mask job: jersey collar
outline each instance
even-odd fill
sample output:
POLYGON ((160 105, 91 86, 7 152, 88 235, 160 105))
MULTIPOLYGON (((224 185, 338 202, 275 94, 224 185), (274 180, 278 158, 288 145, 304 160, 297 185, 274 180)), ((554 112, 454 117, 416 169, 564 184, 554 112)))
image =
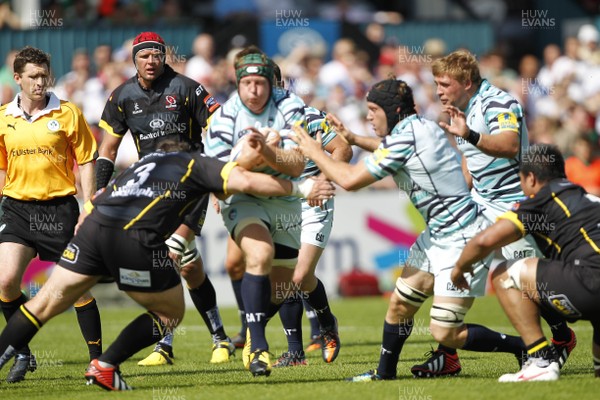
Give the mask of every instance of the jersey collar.
POLYGON ((487 79, 482 79, 482 81, 474 95, 470 99, 466 108, 464 111, 465 114, 468 115, 472 106, 476 100, 479 96, 480 92, 484 91, 484 87, 488 88, 489 84, 489 81, 488 83, 487 79))
MULTIPOLYGON (((60 110, 60 99, 52 92, 47 92, 49 99, 48 103, 44 109, 32 115, 30 120, 28 120, 29 122, 33 122, 38 119, 47 114, 55 110, 60 110)), ((19 107, 20 97, 21 93, 18 93, 15 97, 12 102, 8 104, 4 115, 11 116, 17 118, 21 117, 26 121, 27 119, 23 110, 19 107)))

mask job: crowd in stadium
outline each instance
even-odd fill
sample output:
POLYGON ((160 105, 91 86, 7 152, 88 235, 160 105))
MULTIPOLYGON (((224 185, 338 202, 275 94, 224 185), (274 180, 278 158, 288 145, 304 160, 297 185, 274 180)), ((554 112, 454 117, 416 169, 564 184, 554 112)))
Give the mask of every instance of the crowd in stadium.
MULTIPOLYGON (((563 43, 549 44, 543 49, 543 60, 530 53, 522 57, 516 71, 506 67, 506 60, 501 52, 491 51, 479 56, 482 76, 498 87, 507 91, 524 105, 531 143, 550 143, 558 145, 564 155, 571 158, 567 163, 568 175, 594 194, 600 193, 600 161, 598 157, 600 120, 600 88, 597 80, 593 79, 600 66, 599 32, 593 25, 583 25, 576 37, 568 37, 563 43)), ((288 87, 300 96, 308 104, 336 115, 356 132, 369 133, 364 111, 364 97, 371 84, 392 75, 412 85, 419 113, 435 120, 443 118, 430 69, 431 61, 450 52, 443 40, 435 38, 429 40, 422 46, 423 54, 411 54, 411 48, 396 44, 395 38, 385 38, 381 25, 371 24, 366 35, 380 47, 380 56, 376 63, 350 39, 342 38, 333 45, 332 60, 325 59, 325 49, 299 47, 286 57, 276 57, 288 87)), ((80 49, 74 53, 71 63, 71 71, 63 76, 57 76, 53 90, 61 98, 70 100, 80 107, 90 125, 97 126, 105 103, 112 90, 135 73, 131 57, 131 41, 126 41, 120 49, 104 45, 91 49, 80 49)), ((166 62, 176 70, 201 83, 223 104, 236 88, 232 60, 239 48, 232 48, 227 57, 214 57, 214 39, 208 32, 196 36, 189 54, 169 54, 166 62)), ((12 61, 15 53, 10 51, 0 72, 1 98, 2 105, 12 100, 17 90, 12 75, 12 61)), ((94 129, 97 138, 101 139, 101 131, 94 129)), ((125 158, 124 164, 131 162, 132 158, 125 158)), ((355 159, 361 156, 358 149, 355 159)))

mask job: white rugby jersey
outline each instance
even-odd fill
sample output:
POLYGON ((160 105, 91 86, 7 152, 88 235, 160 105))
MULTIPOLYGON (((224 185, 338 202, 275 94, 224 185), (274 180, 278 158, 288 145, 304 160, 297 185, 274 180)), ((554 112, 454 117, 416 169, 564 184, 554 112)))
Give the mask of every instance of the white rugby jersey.
MULTIPOLYGON (((298 146, 289 137, 293 125, 300 124, 305 125, 305 105, 300 98, 288 91, 280 88, 273 88, 271 97, 263 112, 258 115, 251 112, 242 102, 237 92, 215 112, 211 118, 206 136, 205 152, 208 156, 215 157, 222 161, 229 161, 231 150, 241 138, 249 132, 245 128, 252 127, 258 128, 269 127, 279 131, 281 138, 280 148, 290 149, 298 146)), ((296 180, 301 178, 293 178, 267 167, 262 172, 285 179, 296 180)), ((294 196, 281 197, 281 199, 298 200, 294 196)))
POLYGON ((467 124, 469 128, 481 134, 489 134, 494 135, 506 130, 518 132, 520 140, 520 150, 518 156, 510 159, 494 157, 486 154, 462 138, 456 138, 458 147, 465 157, 468 169, 473 179, 473 188, 487 201, 514 203, 523 197, 518 174, 521 154, 529 144, 523 109, 517 100, 504 91, 490 84, 487 80, 483 80, 477 92, 470 100, 465 112, 467 124))
MULTIPOLYGON (((289 137, 293 124, 305 124, 304 103, 300 98, 288 91, 278 88, 274 88, 271 97, 262 113, 258 115, 251 112, 242 102, 237 92, 212 116, 207 132, 205 153, 222 161, 228 161, 232 149, 243 136, 248 133, 247 128, 252 127, 259 129, 265 127, 269 127, 279 131, 282 141, 281 148, 288 149, 298 146, 289 137)), ((269 174, 290 178, 272 170, 269 174)))
POLYGON ((433 236, 452 234, 473 221, 478 216, 478 206, 472 200, 458 160, 443 130, 434 122, 417 115, 411 115, 398 123, 389 135, 385 137, 376 151, 363 161, 371 174, 379 180, 388 175, 392 175, 400 189, 405 191, 414 205, 424 218, 433 236))
MULTIPOLYGON (((316 140, 319 132, 321 133, 322 141, 322 146, 323 148, 337 135, 326 119, 326 114, 323 112, 313 107, 306 106, 305 111, 307 126, 306 130, 311 137, 316 140)), ((304 170, 300 178, 304 178, 315 175, 321 172, 312 160, 308 159, 304 170)))

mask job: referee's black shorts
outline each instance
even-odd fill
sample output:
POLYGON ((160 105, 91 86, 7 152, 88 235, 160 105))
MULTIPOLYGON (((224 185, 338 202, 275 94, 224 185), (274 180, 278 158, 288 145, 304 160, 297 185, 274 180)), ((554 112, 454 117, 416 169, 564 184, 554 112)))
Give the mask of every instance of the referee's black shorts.
POLYGON ((536 276, 536 283, 542 306, 560 315, 569 321, 581 320, 600 320, 600 266, 596 267, 577 265, 557 260, 539 259, 536 276))
POLYGON ((28 201, 18 200, 8 197, 4 197, 1 204, 2 214, 0 221, 0 242, 7 242, 18 243, 34 249, 42 260, 47 261, 58 262, 64 249, 73 236, 79 215, 79 205, 74 196, 67 196, 45 201, 28 201))
POLYGON ((144 230, 129 230, 101 225, 88 217, 80 227, 76 235, 66 247, 58 264, 62 267, 77 273, 94 276, 110 276, 117 282, 119 289, 125 291, 148 292, 161 292, 180 284, 181 279, 175 268, 174 262, 168 257, 168 249, 163 240, 157 240, 152 233, 144 230))

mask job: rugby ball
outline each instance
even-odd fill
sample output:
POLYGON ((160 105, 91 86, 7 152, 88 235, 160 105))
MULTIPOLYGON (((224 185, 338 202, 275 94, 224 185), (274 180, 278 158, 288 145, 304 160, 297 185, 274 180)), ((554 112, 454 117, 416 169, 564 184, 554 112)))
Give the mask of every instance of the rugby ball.
MULTIPOLYGON (((281 142, 281 138, 279 134, 275 131, 269 128, 262 128, 258 130, 266 137, 266 141, 267 145, 274 147, 279 147, 281 142)), ((242 136, 236 143, 232 149, 230 153, 229 161, 236 161, 240 156, 246 147, 249 146, 245 136, 242 136)), ((262 169, 268 165, 263 161, 258 163, 250 169, 254 171, 262 169)))

